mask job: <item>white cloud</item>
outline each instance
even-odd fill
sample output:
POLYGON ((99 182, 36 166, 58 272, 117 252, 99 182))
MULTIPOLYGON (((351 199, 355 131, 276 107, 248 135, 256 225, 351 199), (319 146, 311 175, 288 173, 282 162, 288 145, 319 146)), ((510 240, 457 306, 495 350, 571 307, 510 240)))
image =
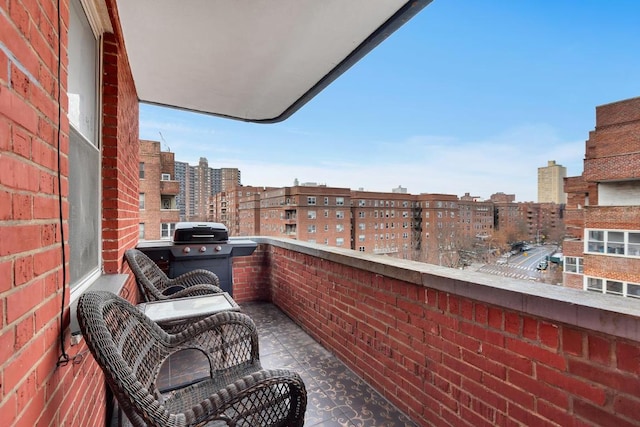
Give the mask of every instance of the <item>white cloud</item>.
POLYGON ((569 176, 581 174, 584 154, 584 141, 562 141, 552 127, 542 124, 528 124, 506 130, 497 135, 476 140, 463 140, 449 135, 413 135, 397 141, 355 141, 336 146, 334 142, 318 143, 322 136, 315 134, 313 146, 305 147, 304 131, 284 127, 278 132, 265 129, 264 140, 254 127, 246 132, 239 128, 219 132, 200 125, 191 126, 182 122, 142 120, 141 135, 162 131, 168 145, 176 154, 176 160, 197 164, 200 157, 207 157, 211 168, 233 167, 241 170, 243 184, 261 186, 290 186, 296 178, 301 182, 315 182, 335 187, 362 188, 369 191, 389 191, 399 185, 407 188, 410 193, 444 193, 462 195, 466 192, 486 198, 497 191, 516 195, 516 200, 534 202, 537 198, 537 168, 547 165, 547 161, 552 160, 567 167, 569 176))

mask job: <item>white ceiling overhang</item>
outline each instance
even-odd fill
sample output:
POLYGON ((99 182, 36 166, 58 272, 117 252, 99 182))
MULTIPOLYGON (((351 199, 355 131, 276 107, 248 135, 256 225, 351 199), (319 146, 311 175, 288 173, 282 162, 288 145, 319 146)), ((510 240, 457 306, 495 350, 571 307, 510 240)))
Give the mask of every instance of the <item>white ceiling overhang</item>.
POLYGON ((429 3, 430 0, 122 0, 116 0, 127 52, 140 102, 162 105, 253 122, 278 122, 288 117, 429 3))

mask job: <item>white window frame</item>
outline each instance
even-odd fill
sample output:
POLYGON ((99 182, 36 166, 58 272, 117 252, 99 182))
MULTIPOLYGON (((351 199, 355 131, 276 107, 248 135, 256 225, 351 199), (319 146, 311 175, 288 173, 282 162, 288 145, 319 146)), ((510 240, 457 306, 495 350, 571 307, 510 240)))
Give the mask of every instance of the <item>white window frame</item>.
POLYGON ((585 229, 584 234, 584 253, 610 256, 636 258, 640 258, 640 230, 601 229, 585 229))
POLYGON ((564 272, 569 273, 583 274, 583 258, 579 257, 565 256, 563 265, 564 269, 564 272))
POLYGON ((336 246, 343 246, 344 244, 344 238, 340 237, 339 237, 337 238, 336 239, 336 246))
POLYGON ((339 219, 344 219, 344 211, 336 211, 336 218, 339 219))
POLYGON ((171 174, 167 173, 162 173, 161 176, 161 181, 167 181, 171 180, 171 174))
POLYGON ((316 225, 314 224, 307 226, 307 232, 310 233, 316 233, 316 225))
POLYGON ((584 276, 583 283, 583 289, 587 291, 604 294, 640 299, 640 284, 638 283, 628 282, 604 278, 588 276, 584 276), (620 291, 612 289, 616 284, 620 284, 620 291), (597 284, 600 286, 593 286, 597 284))
POLYGON ((336 205, 339 206, 344 206, 345 200, 344 202, 344 197, 336 197, 336 205))
POLYGON ((344 225, 342 224, 336 224, 336 232, 344 232, 344 225))
MULTIPOLYGON (((80 144, 88 144, 97 151, 97 164, 102 165, 102 141, 101 137, 102 121, 102 99, 101 92, 102 82, 101 78, 102 74, 102 35, 106 30, 94 4, 91 0, 72 0, 69 4, 70 11, 69 26, 74 28, 69 30, 68 52, 70 62, 75 60, 76 48, 73 47, 76 35, 82 37, 75 46, 80 48, 79 56, 82 60, 87 57, 86 48, 93 43, 94 49, 94 68, 90 67, 87 62, 80 62, 81 74, 74 73, 78 68, 69 64, 67 95, 69 102, 68 108, 70 152, 75 141, 80 144), (81 73, 88 69, 93 70, 95 75, 89 79, 93 81, 94 90, 90 97, 93 104, 83 97, 83 93, 76 94, 72 92, 75 81, 81 86, 86 83, 85 77, 89 75, 81 73), (80 17, 82 30, 76 31, 75 27, 78 23, 73 15, 77 12, 80 17), (89 115, 83 115, 84 107, 94 110, 89 111, 89 115), (85 38, 91 34, 93 39, 85 38), (89 124, 89 133, 85 127, 89 124)), ((73 229, 73 219, 69 216, 69 237, 71 256, 69 261, 70 269, 70 301, 73 302, 101 276, 103 270, 102 237, 102 171, 99 165, 95 172, 98 176, 96 188, 98 199, 95 213, 98 226, 95 235, 96 247, 96 255, 95 264, 90 268, 80 278, 73 278, 75 258, 72 235, 73 229)), ((73 183, 69 183, 69 192, 73 192, 73 183)), ((74 166, 70 164, 70 170, 74 166)))
POLYGON ((314 196, 308 196, 307 199, 307 204, 310 205, 316 205, 316 197, 314 196))
POLYGON ((161 227, 160 233, 161 239, 162 240, 167 240, 172 239, 175 229, 176 223, 161 223, 160 227, 161 227))
POLYGON ((314 210, 310 210, 308 211, 307 212, 308 216, 307 214, 308 219, 316 219, 316 211, 314 210))

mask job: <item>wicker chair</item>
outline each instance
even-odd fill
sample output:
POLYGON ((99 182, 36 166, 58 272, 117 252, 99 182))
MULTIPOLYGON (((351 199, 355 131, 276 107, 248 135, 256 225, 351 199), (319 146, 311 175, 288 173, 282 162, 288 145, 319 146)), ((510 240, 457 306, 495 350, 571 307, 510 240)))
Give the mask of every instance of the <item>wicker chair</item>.
POLYGON ((261 368, 258 353, 258 336, 253 321, 245 314, 227 311, 218 313, 193 324, 179 334, 171 335, 164 331, 127 301, 109 292, 87 292, 80 297, 78 304, 78 315, 81 331, 92 354, 104 373, 107 383, 117 399, 120 407, 134 426, 279 426, 303 426, 307 399, 304 383, 298 374, 287 370, 265 370, 261 368), (183 349, 195 349, 205 355, 208 361, 210 375, 201 381, 164 394, 157 387, 158 376, 162 363, 171 355, 183 349))
POLYGON ((170 279, 166 275, 149 257, 139 250, 135 249, 130 249, 125 252, 125 257, 136 278, 139 287, 145 301, 152 301, 193 296, 204 295, 221 292, 220 281, 216 274, 207 270, 202 269, 198 269, 185 273, 174 279, 170 279))

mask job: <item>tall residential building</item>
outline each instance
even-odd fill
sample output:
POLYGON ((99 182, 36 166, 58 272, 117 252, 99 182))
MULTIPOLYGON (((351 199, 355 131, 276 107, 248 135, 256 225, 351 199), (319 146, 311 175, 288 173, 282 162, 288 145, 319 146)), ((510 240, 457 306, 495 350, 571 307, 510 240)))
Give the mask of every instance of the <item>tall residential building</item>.
POLYGON ((198 165, 192 166, 185 162, 175 161, 175 174, 176 178, 180 183, 180 192, 177 201, 181 221, 206 221, 211 220, 210 213, 211 203, 215 194, 231 189, 240 184, 241 174, 237 168, 226 168, 218 169, 210 168, 206 157, 200 157, 198 165))
POLYGON ((538 168, 538 203, 548 203, 565 204, 567 200, 563 185, 563 180, 566 176, 566 168, 558 164, 553 160, 549 160, 547 166, 538 168))
POLYGON ((180 216, 176 200, 180 190, 179 184, 174 175, 174 153, 161 151, 160 142, 141 140, 139 146, 139 169, 140 239, 152 240, 172 238, 175 225, 179 220, 180 216))
POLYGON ((564 262, 563 282, 565 286, 596 292, 635 298, 640 298, 640 137, 640 97, 638 97, 596 107, 596 125, 586 142, 583 176, 567 178, 564 184, 568 194, 567 213, 567 237, 563 244, 564 262))

